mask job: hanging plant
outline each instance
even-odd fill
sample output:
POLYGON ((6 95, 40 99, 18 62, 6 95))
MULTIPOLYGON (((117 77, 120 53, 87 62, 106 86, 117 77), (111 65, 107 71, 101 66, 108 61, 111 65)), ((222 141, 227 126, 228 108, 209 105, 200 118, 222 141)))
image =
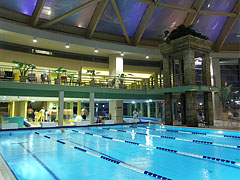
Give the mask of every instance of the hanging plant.
POLYGON ((188 35, 192 35, 192 36, 201 38, 202 39, 208 40, 208 37, 200 33, 195 30, 194 30, 192 25, 188 26, 186 26, 183 24, 182 24, 177 27, 170 33, 169 30, 165 30, 164 33, 164 35, 160 35, 158 41, 164 41, 168 44, 172 43, 171 42, 171 40, 177 39, 184 36, 188 35))

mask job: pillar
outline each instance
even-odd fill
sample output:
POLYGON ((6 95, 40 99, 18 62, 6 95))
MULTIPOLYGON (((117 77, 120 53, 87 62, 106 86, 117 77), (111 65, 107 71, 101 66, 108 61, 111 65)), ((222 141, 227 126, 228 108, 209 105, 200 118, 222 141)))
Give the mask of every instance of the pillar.
POLYGON ((190 127, 196 127, 198 126, 197 113, 197 93, 192 91, 188 92, 185 92, 186 112, 186 125, 190 127))
POLYGON ((15 115, 14 111, 15 109, 15 101, 13 101, 9 103, 9 114, 8 112, 9 116, 10 117, 14 117, 15 115))
POLYGON ((213 111, 214 119, 221 119, 221 115, 223 111, 222 106, 222 104, 220 100, 219 96, 221 89, 221 74, 220 67, 219 58, 211 58, 213 73, 213 85, 219 89, 219 92, 213 92, 213 111))
POLYGON ((94 92, 90 92, 89 103, 89 115, 90 125, 94 124, 94 95, 95 97, 94 92))
POLYGON ((212 97, 212 93, 210 92, 204 92, 204 109, 205 121, 208 122, 209 125, 213 125, 213 110, 212 97))
POLYGON ((151 111, 150 106, 150 102, 148 102, 147 105, 147 117, 151 117, 151 111))
POLYGON ((14 113, 16 114, 14 114, 17 118, 17 116, 27 118, 27 101, 16 101, 15 104, 15 108, 14 113))
POLYGON ((146 79, 146 89, 149 90, 150 88, 150 79, 146 79))
POLYGON ((73 112, 74 102, 72 100, 70 103, 70 111, 71 109, 70 114, 70 119, 73 119, 73 112))
POLYGON ((109 111, 111 115, 111 119, 115 121, 115 123, 123 123, 123 101, 121 100, 110 100, 109 103, 109 111))
POLYGON ((64 91, 59 91, 58 104, 58 126, 63 126, 63 121, 64 107, 64 91))
POLYGON ((159 103, 157 102, 155 102, 155 118, 157 118, 158 120, 159 116, 159 103))
POLYGON ((203 85, 210 86, 211 86, 211 82, 210 69, 210 61, 209 54, 205 54, 205 58, 204 56, 203 61, 202 71, 203 77, 203 85))
POLYGON ((81 86, 82 76, 82 67, 80 67, 78 73, 78 85, 81 86))
POLYGON ((140 110, 142 114, 141 114, 143 118, 144 116, 144 114, 143 103, 140 103, 140 110))
POLYGON ((158 85, 158 73, 156 71, 154 74, 154 87, 156 88, 160 87, 158 85))
POLYGON ((184 50, 183 52, 183 56, 184 72, 184 84, 187 85, 196 85, 196 80, 195 63, 195 54, 193 50, 187 49, 189 50, 184 50))
POLYGON ((138 109, 137 104, 136 102, 134 105, 135 110, 136 109, 138 109))
MULTIPOLYGON (((120 74, 124 73, 123 72, 123 57, 119 57, 114 55, 111 55, 109 58, 109 75, 110 77, 109 82, 111 82, 114 77, 117 79, 116 77, 120 74)), ((118 89, 119 87, 119 81, 116 80, 115 83, 115 85, 118 89)))
POLYGON ((77 115, 81 115, 81 101, 78 101, 77 104, 77 115))
POLYGON ((186 102, 185 95, 183 92, 180 96, 181 102, 181 111, 182 121, 182 125, 186 125, 186 102))
POLYGON ((163 58, 163 78, 164 88, 168 88, 171 87, 171 65, 169 61, 169 57, 166 55, 164 55, 163 58))
POLYGON ((130 116, 132 116, 132 104, 130 103, 127 104, 128 114, 130 116))
POLYGON ((165 93, 165 124, 168 125, 173 125, 173 117, 172 113, 173 115, 172 108, 172 93, 165 93))

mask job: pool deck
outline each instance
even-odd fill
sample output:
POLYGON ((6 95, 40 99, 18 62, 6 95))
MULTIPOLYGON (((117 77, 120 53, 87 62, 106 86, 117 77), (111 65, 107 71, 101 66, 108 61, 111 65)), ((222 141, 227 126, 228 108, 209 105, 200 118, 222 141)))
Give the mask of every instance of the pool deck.
POLYGON ((17 179, 13 173, 10 169, 9 167, 6 163, 1 154, 0 155, 0 180, 17 180, 17 179))

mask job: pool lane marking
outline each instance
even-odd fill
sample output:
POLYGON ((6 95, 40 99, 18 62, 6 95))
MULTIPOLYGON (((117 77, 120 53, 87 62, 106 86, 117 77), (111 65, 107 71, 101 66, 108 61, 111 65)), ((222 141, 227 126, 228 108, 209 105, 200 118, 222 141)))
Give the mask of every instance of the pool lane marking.
POLYGON ((141 169, 129 164, 125 163, 121 161, 115 160, 113 159, 102 155, 102 156, 92 152, 88 151, 85 149, 75 146, 72 145, 62 141, 56 139, 46 135, 43 135, 38 132, 33 132, 38 135, 57 142, 68 146, 74 149, 80 150, 80 151, 91 155, 105 160, 119 165, 135 171, 158 179, 167 180, 172 180, 170 179, 165 177, 157 174, 153 173, 152 172, 141 169))
POLYGON ((72 143, 83 147, 90 150, 102 155, 107 156, 105 157, 111 158, 117 161, 122 162, 124 162, 108 155, 103 153, 91 148, 86 146, 73 141, 68 139, 65 140, 68 141, 72 143))
MULTIPOLYGON (((166 129, 159 129, 147 127, 141 126, 142 127, 141 128, 149 129, 159 131, 170 132, 181 133, 185 134, 198 135, 203 135, 217 137, 224 137, 229 138, 240 139, 240 136, 224 135, 219 134, 203 133, 199 132, 185 131, 172 130, 166 129)), ((141 127, 138 127, 136 128, 140 128, 141 127)), ((240 146, 239 147, 240 149, 240 146)))
POLYGON ((53 179, 60 180, 46 165, 34 154, 25 146, 21 143, 18 144, 23 147, 28 153, 32 155, 34 159, 38 161, 47 171, 48 172, 55 178, 53 179))
POLYGON ((240 146, 225 144, 216 143, 208 141, 203 141, 192 139, 194 140, 190 139, 186 139, 173 137, 170 136, 156 135, 144 133, 135 132, 123 130, 107 128, 103 128, 99 127, 100 129, 112 131, 117 132, 122 132, 131 134, 135 134, 147 136, 159 138, 170 139, 180 141, 190 142, 199 144, 210 145, 222 147, 236 149, 236 150, 240 150, 240 146))
POLYGON ((190 157, 192 157, 200 159, 215 161, 223 163, 224 165, 228 164, 235 165, 239 168, 240 166, 240 162, 230 161, 232 160, 227 160, 219 158, 212 157, 208 156, 195 154, 183 152, 172 149, 165 148, 161 147, 153 146, 139 143, 131 141, 123 140, 110 137, 106 136, 98 135, 91 133, 83 132, 75 130, 71 130, 74 132, 82 134, 91 135, 96 137, 103 138, 119 142, 125 143, 132 144, 140 146, 147 147, 164 151, 168 152, 182 155, 190 157))

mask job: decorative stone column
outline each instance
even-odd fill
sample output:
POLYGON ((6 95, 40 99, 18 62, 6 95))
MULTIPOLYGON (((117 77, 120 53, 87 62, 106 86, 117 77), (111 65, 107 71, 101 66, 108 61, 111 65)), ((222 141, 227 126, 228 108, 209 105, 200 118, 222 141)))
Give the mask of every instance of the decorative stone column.
POLYGON ((196 127, 198 126, 197 113, 197 96, 196 92, 189 91, 191 92, 185 92, 186 111, 186 125, 192 127, 196 127))
POLYGON ((183 55, 184 71, 184 85, 196 85, 196 77, 195 66, 195 62, 194 57, 195 59, 194 52, 194 51, 190 49, 188 49, 183 51, 183 55))
MULTIPOLYGON (((209 60, 208 55, 212 48, 212 42, 189 35, 174 40, 169 44, 164 43, 160 45, 160 50, 163 56, 163 68, 164 88, 169 88, 176 83, 171 83, 171 77, 174 71, 173 67, 174 65, 173 59, 179 60, 180 85, 189 86, 196 86, 195 57, 195 52, 197 53, 204 54, 205 63, 205 67, 206 77, 209 77, 207 68, 209 67, 209 60)), ((181 98, 183 103, 185 102, 185 109, 182 110, 183 116, 185 111, 186 112, 184 117, 186 117, 186 126, 198 126, 197 117, 197 92, 191 91, 185 91, 185 101, 183 100, 184 96, 181 98)), ((165 118, 166 124, 171 125, 173 120, 172 115, 172 97, 171 93, 165 93, 165 98, 166 102, 165 107, 165 118)), ((208 79, 205 78, 207 84, 208 79)), ((210 101, 210 98, 207 99, 210 101)))
POLYGON ((206 92, 204 92, 204 109, 205 121, 208 122, 209 125, 213 125, 213 110, 212 97, 212 93, 206 92))
POLYGON ((172 106, 172 93, 165 93, 165 124, 168 125, 173 125, 173 121, 172 106))

